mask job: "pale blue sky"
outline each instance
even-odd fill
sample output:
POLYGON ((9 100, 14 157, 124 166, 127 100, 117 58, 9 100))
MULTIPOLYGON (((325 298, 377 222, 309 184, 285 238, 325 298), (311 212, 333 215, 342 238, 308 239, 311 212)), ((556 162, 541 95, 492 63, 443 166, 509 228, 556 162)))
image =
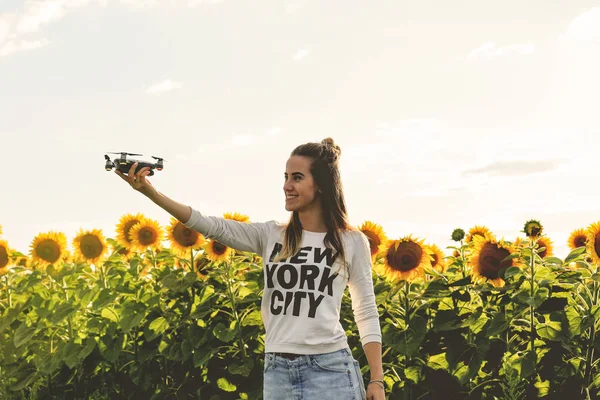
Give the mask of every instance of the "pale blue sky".
POLYGON ((104 169, 104 151, 126 151, 161 156, 168 160, 165 169, 151 180, 161 191, 210 215, 239 210, 255 221, 287 219, 282 188, 285 161, 295 145, 331 136, 342 146, 342 174, 351 220, 357 225, 368 219, 381 224, 392 239, 411 234, 446 248, 453 228, 484 224, 499 236, 514 240, 527 218, 541 219, 560 257, 567 254, 566 239, 572 230, 600 220, 596 165, 600 129, 598 107, 600 56, 600 3, 596 1, 418 1, 354 1, 76 0, 0 1, 0 133, 3 159, 0 222, 10 246, 26 253, 36 233, 52 230, 65 232, 70 243, 79 229, 100 228, 111 238, 121 215, 140 211, 166 225, 170 216, 104 169))

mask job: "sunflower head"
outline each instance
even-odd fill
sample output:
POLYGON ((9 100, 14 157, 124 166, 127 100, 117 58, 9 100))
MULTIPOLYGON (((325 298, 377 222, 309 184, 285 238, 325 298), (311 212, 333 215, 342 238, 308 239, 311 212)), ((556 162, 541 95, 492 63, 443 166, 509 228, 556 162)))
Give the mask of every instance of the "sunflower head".
POLYGON ((430 244, 426 246, 429 252, 431 260, 431 264, 432 268, 441 273, 445 272, 447 268, 447 264, 445 260, 445 256, 443 252, 436 244, 430 244))
POLYGON ((492 235, 489 229, 485 226, 476 225, 470 229, 467 235, 466 234, 465 242, 470 243, 472 242, 474 238, 478 236, 484 238, 486 238, 492 235))
POLYGON ((175 218, 171 218, 170 225, 167 229, 167 237, 171 244, 171 250, 178 256, 182 257, 189 254, 192 249, 197 250, 205 241, 205 237, 196 231, 189 228, 175 218))
POLYGON ((233 252, 233 249, 215 240, 208 240, 203 246, 205 256, 210 260, 218 262, 224 261, 228 261, 230 259, 233 252))
POLYGON ((540 237, 543 231, 543 227, 539 220, 531 220, 527 221, 524 226, 523 231, 529 238, 536 238, 540 237))
POLYGON ((199 257, 198 258, 194 260, 194 269, 197 275, 201 280, 205 280, 208 279, 209 274, 211 270, 212 269, 208 266, 211 262, 211 260, 207 258, 199 257))
POLYGON ((553 256, 553 244, 551 240, 547 237, 545 236, 542 236, 538 237, 537 242, 538 249, 545 248, 545 249, 538 253, 541 258, 549 257, 553 256))
POLYGON ((75 259, 85 261, 94 264, 98 264, 105 256, 108 249, 106 241, 101 230, 96 229, 84 231, 85 230, 80 229, 72 244, 75 259))
POLYGON ((585 229, 581 228, 580 228, 571 232, 571 233, 568 239, 568 245, 571 250, 574 250, 579 247, 586 246, 587 242, 587 234, 585 229))
POLYGON ((30 251, 31 259, 42 267, 43 267, 60 262, 62 262, 66 252, 67 243, 66 242, 66 237, 63 233, 50 231, 50 232, 37 235, 32 242, 30 251))
POLYGON ((131 241, 131 247, 135 250, 144 251, 148 248, 156 249, 156 250, 160 248, 164 237, 163 228, 155 221, 148 218, 143 218, 140 222, 134 225, 131 229, 129 234, 131 241))
POLYGON ((8 271, 8 267, 10 260, 11 262, 10 256, 11 252, 12 252, 8 246, 7 242, 3 240, 0 240, 0 275, 2 275, 8 271))
POLYGON ((512 266, 520 266, 517 258, 505 260, 508 256, 515 252, 514 247, 508 243, 502 240, 498 241, 494 236, 489 236, 485 238, 480 237, 474 238, 474 249, 470 260, 472 277, 474 282, 482 283, 488 282, 495 287, 501 287, 505 285, 504 280, 499 276, 502 270, 512 266))
POLYGON ((600 265, 600 221, 599 221, 592 224, 590 224, 586 230, 587 237, 586 244, 587 252, 590 256, 592 260, 596 265, 600 265))
POLYGON ((250 219, 247 215, 236 212, 228 212, 223 214, 223 218, 241 222, 248 223, 250 222, 250 219))
POLYGON ((424 277, 424 269, 427 265, 431 265, 431 257, 421 239, 414 238, 410 235, 397 240, 390 240, 380 246, 383 262, 382 266, 377 268, 380 273, 392 281, 412 281, 424 277))
POLYGON ((116 241, 124 247, 132 247, 132 240, 130 236, 130 233, 133 226, 140 222, 145 218, 143 214, 139 213, 135 214, 127 214, 122 216, 116 228, 116 241))
POLYGON ((464 239, 465 235, 465 231, 463 229, 457 228, 458 229, 454 229, 451 235, 452 240, 458 242, 459 242, 464 239))
POLYGON ((382 227, 378 224, 374 223, 370 221, 366 221, 358 228, 367 238, 369 243, 370 249, 370 253, 372 257, 376 256, 379 251, 380 246, 386 242, 387 238, 384 232, 382 227))

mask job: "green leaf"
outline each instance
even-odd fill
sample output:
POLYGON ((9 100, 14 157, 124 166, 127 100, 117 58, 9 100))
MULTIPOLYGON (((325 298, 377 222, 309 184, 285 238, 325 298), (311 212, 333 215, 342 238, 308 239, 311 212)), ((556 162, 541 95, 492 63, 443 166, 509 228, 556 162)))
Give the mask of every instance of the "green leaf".
POLYGON ((457 315, 456 310, 452 309, 453 310, 438 310, 433 323, 434 330, 439 331, 447 331, 456 329, 462 326, 462 317, 457 315))
POLYGON ((110 307, 102 309, 101 314, 102 317, 112 321, 118 323, 119 319, 119 317, 115 309, 110 307))
POLYGON ((536 364, 537 360, 537 356, 534 351, 528 350, 522 358, 520 364, 521 364, 520 373, 521 378, 524 379, 531 375, 535 369, 536 364))
POLYGON ((257 310, 255 310, 251 312, 242 320, 241 325, 244 326, 261 326, 263 322, 262 319, 261 311, 257 310))
POLYGON ((93 351, 96 346, 96 342, 93 338, 89 337, 85 339, 85 344, 84 346, 79 353, 78 356, 79 361, 82 361, 86 359, 93 351))
POLYGON ((566 316, 568 321, 569 329, 569 334, 572 336, 576 336, 582 334, 582 325, 583 317, 574 306, 568 306, 565 311, 566 316))
POLYGON ((584 253, 585 253, 586 249, 586 247, 584 246, 582 246, 571 251, 567 257, 565 259, 565 264, 567 264, 572 261, 576 259, 584 253))
POLYGON ((162 315, 154 320, 149 324, 148 330, 144 332, 144 336, 145 336, 147 340, 152 340, 164 333, 169 326, 168 322, 162 315))
POLYGON ((121 314, 121 318, 119 324, 122 330, 127 333, 132 329, 137 326, 145 316, 144 306, 138 303, 126 303, 124 308, 121 314))
POLYGON ((194 367, 199 368, 197 367, 205 366, 208 362, 213 356, 213 355, 217 353, 217 350, 211 350, 209 351, 203 348, 204 349, 197 349, 194 351, 193 360, 194 367))
POLYGON ((495 336, 505 332, 509 328, 509 324, 506 320, 504 312, 500 312, 495 314, 491 321, 490 325, 488 328, 487 333, 488 337, 491 336, 495 336))
POLYGON ((430 356, 428 362, 427 361, 427 366, 435 370, 448 370, 448 363, 446 359, 446 353, 442 353, 430 356))
POLYGON ((520 275, 523 273, 522 269, 518 267, 511 266, 504 271, 504 278, 506 279, 511 278, 515 276, 520 275))
POLYGON ((16 330, 14 335, 13 342, 16 348, 20 347, 26 343, 32 338, 35 333, 36 329, 35 327, 29 327, 23 322, 16 330))
POLYGON ((560 321, 554 321, 548 320, 544 323, 540 323, 536 328, 538 335, 542 338, 552 340, 559 340, 561 335, 561 329, 562 329, 560 321))
POLYGON ((420 382, 421 378, 421 374, 422 368, 419 364, 418 366, 411 366, 405 369, 404 370, 405 378, 410 381, 411 381, 416 384, 420 382))
POLYGON ((76 309, 69 304, 67 303, 64 303, 60 304, 55 308, 50 320, 53 324, 57 324, 58 323, 67 317, 75 311, 76 309))
POLYGON ((237 390, 237 386, 230 382, 225 378, 223 377, 217 380, 217 386, 222 390, 228 392, 233 392, 237 390))
POLYGON ((92 306, 93 310, 97 311, 98 310, 103 309, 116 299, 118 293, 114 293, 109 289, 104 287, 100 292, 97 298, 93 301, 92 306))
POLYGON ((78 348, 79 346, 72 342, 68 342, 62 349, 62 354, 63 360, 69 368, 69 369, 73 369, 80 362, 78 357, 79 353, 78 348))
POLYGON ((240 363, 233 363, 228 366, 228 371, 233 374, 248 377, 250 374, 254 365, 253 364, 252 358, 246 358, 240 363))
POLYGON ((213 335, 218 339, 223 342, 228 343, 232 341, 234 339, 235 335, 235 331, 228 328, 222 323, 218 323, 213 329, 213 335))

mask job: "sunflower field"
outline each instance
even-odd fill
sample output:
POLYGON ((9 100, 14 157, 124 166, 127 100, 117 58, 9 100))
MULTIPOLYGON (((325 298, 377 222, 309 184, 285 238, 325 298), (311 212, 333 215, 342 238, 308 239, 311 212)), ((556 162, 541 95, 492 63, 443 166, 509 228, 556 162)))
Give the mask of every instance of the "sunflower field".
MULTIPOLYGON (((0 399, 261 399, 264 337, 260 308, 263 281, 262 260, 255 254, 240 252, 206 238, 173 219, 167 227, 140 214, 127 214, 117 223, 114 238, 107 237, 99 230, 80 230, 71 241, 72 252, 67 249, 67 237, 61 232, 39 233, 26 254, 11 248, 0 232, 0 399)), ((564 260, 553 255, 553 244, 539 221, 530 220, 513 240, 500 239, 484 225, 448 232, 455 244, 445 251, 421 238, 410 235, 395 239, 387 238, 381 225, 366 220, 359 228, 369 240, 373 264, 373 279, 383 338, 383 360, 388 399, 600 399, 599 338, 600 304, 600 221, 574 231, 569 239, 570 252, 564 260)), ((354 321, 348 293, 344 294, 341 317, 354 357, 359 361, 366 379, 370 373, 354 321)), ((230 212, 223 217, 249 223, 248 216, 230 212)))

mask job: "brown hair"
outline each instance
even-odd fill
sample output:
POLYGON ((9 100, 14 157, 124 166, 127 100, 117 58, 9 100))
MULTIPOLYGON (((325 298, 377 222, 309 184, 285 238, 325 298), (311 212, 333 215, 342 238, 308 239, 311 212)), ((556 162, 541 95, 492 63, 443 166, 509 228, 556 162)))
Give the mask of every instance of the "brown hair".
MULTIPOLYGON (((310 171, 316 184, 320 190, 320 199, 322 207, 323 219, 327 228, 324 244, 334 250, 335 261, 341 257, 341 266, 347 267, 341 232, 345 230, 353 230, 349 224, 338 162, 341 155, 341 148, 334 143, 333 139, 328 137, 319 143, 311 142, 300 145, 292 151, 291 156, 303 156, 312 160, 310 171)), ((302 236, 302 227, 297 211, 293 211, 286 228, 281 253, 277 256, 278 260, 285 259, 295 255, 300 249, 300 244, 302 236)))

